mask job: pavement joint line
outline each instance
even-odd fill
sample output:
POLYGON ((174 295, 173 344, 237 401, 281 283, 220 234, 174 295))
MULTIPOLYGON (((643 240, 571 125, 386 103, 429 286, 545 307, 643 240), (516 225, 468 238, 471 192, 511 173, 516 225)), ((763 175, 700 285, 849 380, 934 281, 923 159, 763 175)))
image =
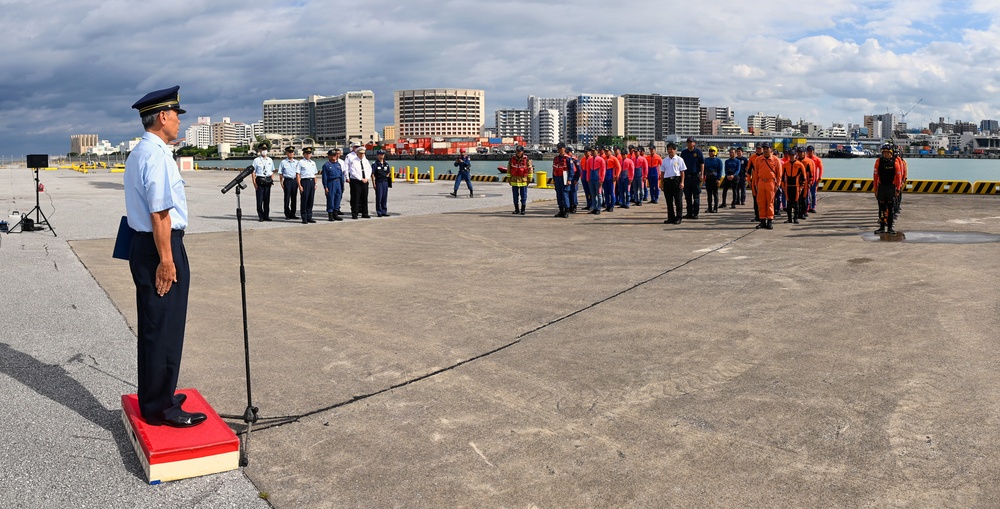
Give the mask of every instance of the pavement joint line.
MULTIPOLYGON (((567 319, 589 310, 687 266, 705 257, 715 253, 749 236, 758 230, 754 229, 747 232, 695 257, 592 303, 520 334, 512 341, 493 349, 434 371, 393 385, 373 392, 354 396, 350 399, 297 415, 266 417, 258 420, 283 421, 261 426, 255 429, 259 432, 298 422, 304 418, 330 411, 398 389, 405 387, 455 369, 520 344, 526 337, 567 319)), ((222 415, 223 418, 241 420, 243 416, 227 415, 222 415)), ((240 436, 246 433, 242 430, 240 436)))

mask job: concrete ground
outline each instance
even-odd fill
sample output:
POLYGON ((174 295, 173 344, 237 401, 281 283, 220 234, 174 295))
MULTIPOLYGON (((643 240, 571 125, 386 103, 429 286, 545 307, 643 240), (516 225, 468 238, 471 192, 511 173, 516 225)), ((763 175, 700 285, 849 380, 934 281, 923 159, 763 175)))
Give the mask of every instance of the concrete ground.
MULTIPOLYGON (((873 236, 875 199, 870 195, 822 193, 818 212, 798 226, 778 223, 773 231, 753 230, 747 206, 667 226, 663 204, 558 220, 551 191, 532 189, 527 216, 511 216, 508 186, 476 183, 476 199, 447 197, 453 183, 397 184, 390 193, 390 218, 314 224, 247 221, 244 232, 254 401, 263 417, 254 430, 246 470, 148 488, 114 418, 119 394, 134 390, 134 291, 125 262, 109 258, 122 206, 121 175, 43 171, 42 206, 60 237, 46 231, 0 236, 0 258, 4 266, 2 337, 2 438, 18 447, 0 467, 0 486, 17 505, 153 506, 165 502, 202 506, 262 504, 258 490, 276 507, 989 507, 1000 506, 1000 383, 994 358, 999 276, 994 268, 1000 225, 996 196, 906 195, 899 224, 907 239, 873 236)), ((221 414, 241 414, 246 405, 234 196, 217 194, 233 173, 185 173, 192 220, 185 242, 192 262, 191 304, 181 385, 198 388, 221 414)), ((0 169, 0 208, 34 206, 30 172, 0 169)), ((247 194, 244 213, 253 219, 253 196, 247 194)))

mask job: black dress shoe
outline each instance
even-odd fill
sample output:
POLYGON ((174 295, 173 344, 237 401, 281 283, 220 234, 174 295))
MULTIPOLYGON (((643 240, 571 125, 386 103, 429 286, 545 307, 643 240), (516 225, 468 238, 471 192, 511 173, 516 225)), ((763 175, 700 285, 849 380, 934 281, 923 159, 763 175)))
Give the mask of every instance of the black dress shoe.
POLYGON ((310 219, 307 220, 308 223, 316 223, 316 221, 315 220, 310 218, 310 219))
POLYGON ((262 220, 268 222, 272 221, 272 219, 268 217, 266 217, 262 220))
POLYGON ((335 215, 333 220, 336 221, 343 221, 343 217, 338 215, 335 215))
POLYGON ((173 427, 182 428, 192 427, 204 422, 207 418, 206 414, 202 413, 191 413, 182 411, 180 414, 170 419, 164 419, 161 424, 173 427))
POLYGON ((294 220, 301 219, 299 218, 301 217, 297 216, 294 215, 289 218, 289 219, 294 220))
POLYGON ((365 215, 360 216, 365 219, 370 218, 371 218, 371 216, 367 214, 363 214, 365 215))
POLYGON ((186 400, 187 397, 186 394, 180 393, 176 393, 173 398, 173 402, 178 405, 179 405, 183 404, 186 400))

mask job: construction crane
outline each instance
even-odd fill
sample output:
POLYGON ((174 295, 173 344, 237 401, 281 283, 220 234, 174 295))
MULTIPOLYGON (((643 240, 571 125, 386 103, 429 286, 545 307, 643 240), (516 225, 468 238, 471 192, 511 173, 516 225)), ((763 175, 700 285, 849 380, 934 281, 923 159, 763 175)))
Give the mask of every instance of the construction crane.
POLYGON ((921 98, 915 103, 906 111, 904 113, 901 109, 900 112, 901 122, 905 123, 906 121, 906 117, 917 105, 921 103, 923 99, 921 98))

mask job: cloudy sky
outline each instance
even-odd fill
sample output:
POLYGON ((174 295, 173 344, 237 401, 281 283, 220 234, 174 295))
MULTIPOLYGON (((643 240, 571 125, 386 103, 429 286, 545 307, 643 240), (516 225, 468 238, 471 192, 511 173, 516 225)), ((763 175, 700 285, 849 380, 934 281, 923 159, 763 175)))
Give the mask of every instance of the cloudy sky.
POLYGON ((70 134, 93 133, 114 143, 142 134, 137 115, 129 106, 148 91, 180 84, 184 129, 200 115, 249 122, 260 120, 263 100, 337 94, 366 88, 375 91, 377 127, 392 123, 392 91, 399 89, 451 87, 485 89, 488 119, 498 107, 526 107, 526 96, 562 97, 588 93, 654 93, 700 97, 702 106, 732 106, 740 123, 757 111, 829 125, 833 122, 860 123, 864 114, 901 111, 924 99, 906 118, 912 126, 942 117, 972 121, 1000 118, 1000 0, 825 1, 773 0, 765 3, 728 0, 606 2, 415 0, 400 2, 179 0, 172 2, 75 0, 0 0, 4 12, 0 23, 0 155, 68 152, 70 134))

